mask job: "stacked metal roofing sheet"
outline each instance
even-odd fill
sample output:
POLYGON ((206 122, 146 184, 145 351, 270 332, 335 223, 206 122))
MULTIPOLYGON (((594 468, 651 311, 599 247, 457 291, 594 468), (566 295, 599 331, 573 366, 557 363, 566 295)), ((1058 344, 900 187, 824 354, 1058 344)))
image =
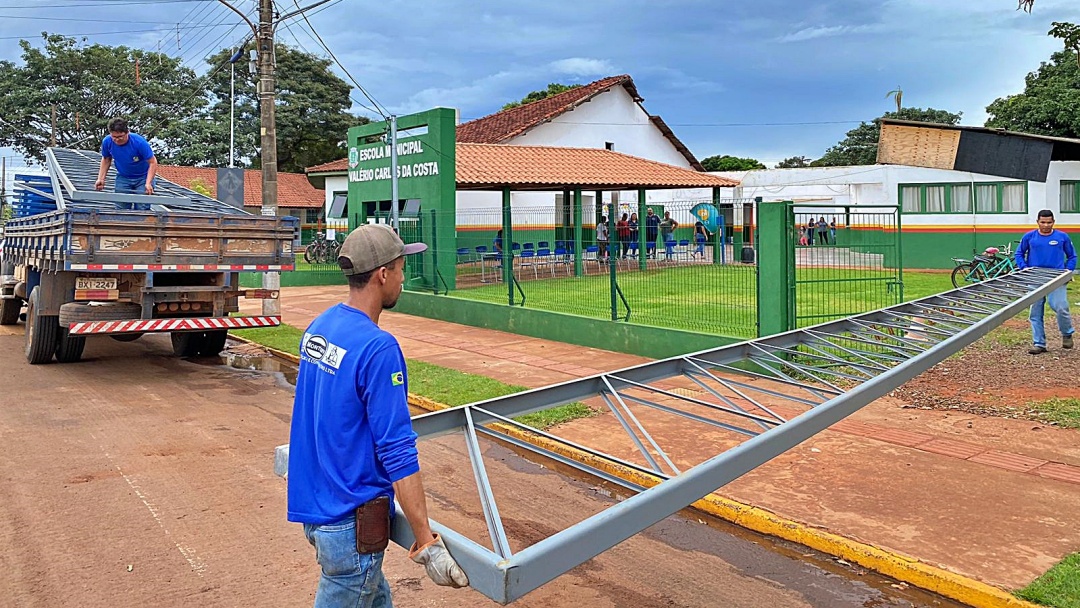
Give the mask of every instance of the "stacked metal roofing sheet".
POLYGON ((17 216, 25 216, 55 209, 107 210, 112 211, 133 210, 174 211, 234 215, 251 215, 242 210, 159 177, 155 181, 155 195, 117 193, 113 191, 115 187, 115 170, 111 169, 107 175, 104 190, 99 192, 94 188, 102 157, 98 152, 60 148, 47 148, 46 153, 47 176, 16 176, 15 189, 17 193, 17 216))

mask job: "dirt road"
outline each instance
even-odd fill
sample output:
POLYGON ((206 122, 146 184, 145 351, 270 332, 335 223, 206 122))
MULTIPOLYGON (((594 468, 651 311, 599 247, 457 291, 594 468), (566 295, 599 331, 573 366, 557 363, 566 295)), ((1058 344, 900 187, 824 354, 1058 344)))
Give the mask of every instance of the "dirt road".
MULTIPOLYGON (((150 336, 126 345, 105 339, 89 340, 83 364, 28 366, 22 356, 22 327, 0 327, 0 607, 111 606, 310 606, 317 576, 313 553, 297 526, 285 521, 285 483, 272 475, 272 448, 287 441, 292 391, 280 376, 172 358, 167 337, 150 336)), ((836 573, 838 567, 812 563, 819 558, 797 550, 778 552, 690 520, 673 517, 516 602, 515 607, 643 607, 954 606, 947 602, 896 589, 871 577, 836 573)), ((610 498, 586 483, 570 480, 490 445, 489 473, 500 494, 514 499, 500 506, 516 543, 528 543, 610 504, 610 498)), ((483 538, 477 500, 462 499, 472 481, 458 437, 422 444, 421 452, 436 519, 483 538)), ((474 592, 436 588, 398 547, 390 548, 385 567, 398 606, 488 607, 496 605, 474 592)))

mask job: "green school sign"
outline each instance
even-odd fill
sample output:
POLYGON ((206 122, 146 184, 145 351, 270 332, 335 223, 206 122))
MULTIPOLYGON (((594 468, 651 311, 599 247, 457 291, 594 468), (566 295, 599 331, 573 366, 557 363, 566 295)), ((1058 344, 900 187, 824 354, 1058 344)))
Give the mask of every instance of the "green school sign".
MULTIPOLYGON (((455 150, 456 112, 449 108, 436 108, 427 111, 397 118, 398 191, 401 237, 407 242, 425 242, 430 246, 415 263, 410 259, 409 286, 453 289, 455 272, 456 162, 455 150)), ((385 121, 352 127, 348 133, 348 214, 350 228, 373 221, 385 222, 392 210, 391 148, 388 142, 389 124, 385 121)))

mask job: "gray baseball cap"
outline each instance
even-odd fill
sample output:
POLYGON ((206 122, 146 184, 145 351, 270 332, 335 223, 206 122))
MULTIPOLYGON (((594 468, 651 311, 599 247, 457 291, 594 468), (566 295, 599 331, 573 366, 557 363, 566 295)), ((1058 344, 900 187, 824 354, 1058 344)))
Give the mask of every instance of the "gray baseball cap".
POLYGON ((355 275, 365 273, 386 265, 399 257, 424 251, 428 248, 425 243, 413 243, 406 245, 388 224, 365 224, 352 231, 345 240, 339 252, 339 257, 346 257, 351 263, 351 268, 343 269, 344 275, 355 275))

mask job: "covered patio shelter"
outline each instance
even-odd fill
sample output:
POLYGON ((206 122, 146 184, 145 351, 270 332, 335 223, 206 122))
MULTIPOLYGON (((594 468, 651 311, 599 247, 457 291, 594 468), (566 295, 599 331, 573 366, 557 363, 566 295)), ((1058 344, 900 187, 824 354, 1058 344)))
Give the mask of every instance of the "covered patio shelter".
MULTIPOLYGON (((511 198, 512 192, 560 192, 571 207, 572 235, 573 264, 575 276, 583 276, 583 192, 594 192, 598 206, 604 192, 632 191, 637 193, 637 212, 642 221, 646 214, 646 195, 649 190, 694 189, 711 188, 713 203, 719 203, 722 188, 732 188, 739 185, 738 181, 602 149, 491 144, 457 143, 456 148, 456 191, 497 191, 502 193, 502 231, 504 243, 514 243, 511 198)), ((512 247, 503 247, 503 278, 509 286, 512 281, 512 247)), ((638 251, 646 251, 646 232, 643 228, 639 233, 638 251)), ((615 211, 607 214, 610 234, 615 235, 615 211)), ((645 256, 641 255, 638 260, 642 271, 646 266, 645 256)))

